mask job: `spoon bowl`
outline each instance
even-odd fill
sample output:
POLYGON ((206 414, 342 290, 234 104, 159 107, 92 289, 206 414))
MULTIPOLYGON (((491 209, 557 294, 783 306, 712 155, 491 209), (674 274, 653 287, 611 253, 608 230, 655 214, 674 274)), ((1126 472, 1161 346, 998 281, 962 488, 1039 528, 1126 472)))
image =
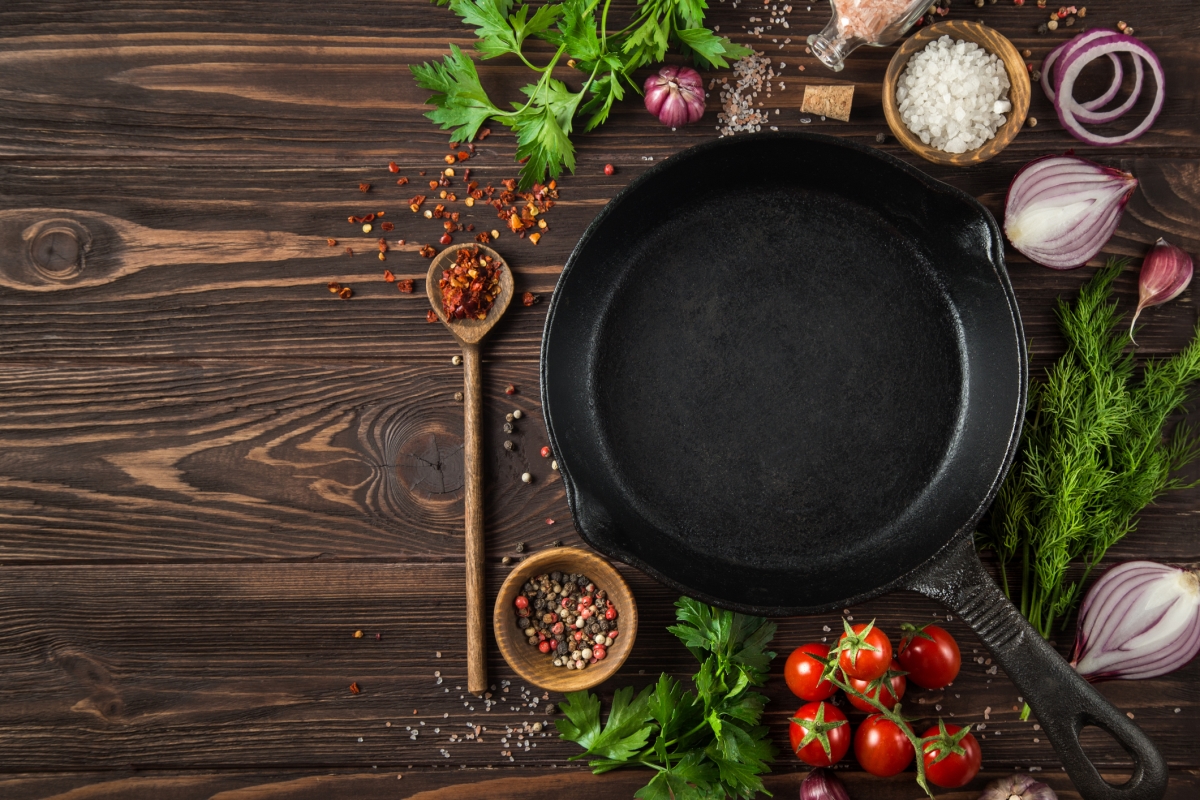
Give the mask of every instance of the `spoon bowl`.
POLYGON ((471 244, 446 248, 433 259, 427 274, 426 289, 432 308, 440 320, 462 344, 478 344, 504 314, 514 294, 514 282, 511 270, 501 256, 493 249, 484 245, 471 244), (446 316, 442 307, 442 300, 439 282, 443 272, 455 264, 458 251, 465 247, 478 248, 481 254, 491 256, 500 266, 500 291, 484 319, 453 319, 446 316))

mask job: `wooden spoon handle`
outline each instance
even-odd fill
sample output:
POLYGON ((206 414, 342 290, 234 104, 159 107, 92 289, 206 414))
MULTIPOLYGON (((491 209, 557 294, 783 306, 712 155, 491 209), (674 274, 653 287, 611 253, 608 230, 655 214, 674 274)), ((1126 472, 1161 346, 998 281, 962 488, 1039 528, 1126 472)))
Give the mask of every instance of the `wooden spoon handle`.
POLYGON ((467 654, 468 663, 467 684, 470 693, 481 695, 486 691, 487 681, 486 661, 484 525, 482 430, 482 389, 480 348, 478 344, 463 344, 465 417, 464 423, 465 523, 467 654))

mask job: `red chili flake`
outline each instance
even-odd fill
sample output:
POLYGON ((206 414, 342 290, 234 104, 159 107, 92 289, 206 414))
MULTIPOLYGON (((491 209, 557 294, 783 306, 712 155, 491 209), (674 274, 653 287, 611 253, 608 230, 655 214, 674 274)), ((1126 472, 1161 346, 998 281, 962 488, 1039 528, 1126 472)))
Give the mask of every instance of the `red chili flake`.
POLYGON ((438 317, 435 311, 431 309, 426 312, 426 319, 428 323, 434 323, 438 321, 438 317))
POLYGON ((413 293, 414 289, 414 282, 411 278, 397 281, 397 288, 402 293, 413 293))
POLYGON ((459 142, 455 141, 451 141, 450 143, 449 141, 449 149, 451 150, 455 150, 459 147, 459 142))
POLYGON ((399 166, 394 161, 390 161, 388 165, 389 171, 394 174, 399 172, 399 166))
POLYGON ((478 247, 462 248, 457 251, 455 264, 444 272, 439 284, 441 290, 443 311, 448 318, 461 319, 469 317, 481 320, 486 318, 487 314, 500 290, 500 263, 486 254, 480 254, 478 247))
POLYGON ((351 298, 353 293, 351 287, 345 286, 338 292, 338 296, 342 299, 346 300, 351 298))
POLYGON ((536 246, 539 242, 542 234, 537 232, 529 234, 529 240, 536 246))
POLYGON ((381 210, 382 211, 376 212, 375 216, 378 218, 383 218, 381 217, 385 216, 386 212, 381 210))
POLYGON ((541 457, 546 458, 550 456, 551 452, 550 448, 547 446, 543 446, 540 451, 541 457))
POLYGON ((408 184, 409 180, 407 177, 402 177, 397 180, 397 185, 404 185, 408 184))
POLYGON ((501 181, 502 185, 510 192, 516 192, 516 179, 509 178, 511 179, 505 179, 501 181))
POLYGON ((483 140, 487 138, 492 134, 490 128, 482 128, 478 133, 476 137, 477 140, 483 140))
POLYGON ((477 234, 475 238, 478 243, 484 244, 488 244, 491 240, 490 234, 486 230, 477 234))
POLYGON ((385 270, 383 276, 385 281, 390 283, 396 281, 394 274, 389 270, 385 270))
POLYGON ((348 247, 347 246, 344 250, 344 254, 348 256, 353 256, 354 252, 352 248, 348 247))
POLYGON ((448 245, 452 243, 452 239, 451 234, 447 232, 441 236, 439 240, 442 245, 448 245))
POLYGON ((330 248, 331 247, 337 246, 338 243, 336 239, 331 238, 327 238, 327 244, 330 248))
POLYGON ((348 216, 348 223, 351 224, 355 224, 357 219, 355 216, 351 215, 352 216, 348 216))
POLYGON ((475 228, 474 224, 468 224, 465 229, 469 232, 473 232, 475 228))
POLYGON ((426 170, 422 170, 418 172, 420 176, 425 176, 426 174, 426 170))
POLYGON ((437 189, 439 185, 439 181, 435 180, 431 180, 430 182, 429 180, 429 185, 430 189, 437 189))
POLYGON ((471 144, 468 144, 468 148, 471 154, 474 155, 475 153, 475 146, 473 143, 469 143, 471 144))
POLYGON ((457 162, 455 155, 447 154, 444 158, 444 162, 449 165, 451 165, 457 162))
POLYGON ((417 212, 424 203, 426 199, 426 197, 422 195, 418 195, 409 200, 410 211, 417 212))
POLYGON ((513 384, 509 384, 505 390, 506 395, 515 395, 517 392, 517 387, 513 384))
POLYGON ((540 297, 531 292, 525 292, 522 298, 522 302, 524 306, 528 307, 532 306, 538 302, 540 297))
POLYGON ((353 694, 358 694, 362 692, 357 682, 352 682, 349 687, 350 692, 353 694))
POLYGON ((330 282, 326 285, 330 292, 336 294, 342 289, 341 284, 335 281, 330 282))
POLYGON ((452 221, 456 223, 460 221, 461 212, 452 212, 450 215, 452 221))
POLYGON ((386 232, 394 230, 394 225, 391 221, 386 221, 381 224, 381 230, 386 232))
POLYGON ((547 518, 546 520, 546 524, 551 525, 555 524, 555 520, 551 518, 547 518))
POLYGON ((448 193, 445 199, 450 202, 453 202, 457 200, 457 198, 455 194, 451 193, 448 193))
POLYGON ((371 187, 371 183, 364 183, 359 183, 359 191, 365 193, 369 191, 371 187))
POLYGON ((381 253, 387 252, 388 248, 387 244, 385 239, 380 238, 377 243, 378 248, 381 253))
POLYGON ((459 150, 456 155, 458 161, 461 162, 466 160, 470 158, 470 153, 464 150, 459 150))
POLYGON ((420 247, 419 253, 421 256, 432 259, 436 256, 436 250, 431 244, 427 244, 420 247))
POLYGON ((433 217, 441 219, 445 215, 445 208, 444 204, 438 203, 435 207, 433 211, 433 217))

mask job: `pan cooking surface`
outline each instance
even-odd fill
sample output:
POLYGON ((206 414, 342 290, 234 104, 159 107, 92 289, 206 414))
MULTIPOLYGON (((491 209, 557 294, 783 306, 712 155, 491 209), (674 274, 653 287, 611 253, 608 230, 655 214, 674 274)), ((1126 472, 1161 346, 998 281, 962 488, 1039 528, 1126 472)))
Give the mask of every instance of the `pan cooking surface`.
POLYGON ((674 210, 629 253, 628 269, 638 274, 614 294, 602 329, 596 375, 599 414, 614 465, 649 520, 689 549, 721 552, 734 561, 777 568, 818 564, 855 550, 864 531, 885 531, 901 520, 944 461, 961 409, 962 370, 959 335, 949 302, 928 263, 908 236, 873 211, 833 194, 769 187, 704 198, 674 210), (730 225, 710 237, 695 235, 731 207, 754 222, 730 225))
POLYGON ((649 171, 614 199, 591 225, 565 267, 549 309, 542 349, 543 410, 577 528, 595 548, 707 601, 758 613, 815 613, 888 590, 959 535, 968 536, 1002 480, 1018 435, 1026 378, 1019 318, 1003 266, 1003 246, 996 223, 976 201, 882 154, 831 137, 778 134, 723 140, 686 151, 649 171))

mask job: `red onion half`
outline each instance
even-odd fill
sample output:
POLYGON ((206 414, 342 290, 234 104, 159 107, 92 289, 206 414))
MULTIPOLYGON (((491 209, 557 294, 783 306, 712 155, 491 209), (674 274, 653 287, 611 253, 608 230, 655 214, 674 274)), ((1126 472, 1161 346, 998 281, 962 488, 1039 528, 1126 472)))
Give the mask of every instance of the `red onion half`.
POLYGON ((1005 206, 1004 233, 1017 250, 1035 262, 1054 269, 1069 269, 1081 266, 1098 253, 1111 237, 1117 226, 1124 208, 1139 182, 1130 174, 1071 155, 1052 155, 1037 159, 1027 164, 1018 172, 1009 188, 1005 206))
POLYGON ((659 72, 647 78, 644 84, 645 104, 647 110, 656 115, 663 124, 674 127, 695 122, 701 118, 705 109, 705 95, 702 78, 693 68, 668 65, 661 68, 659 72))
POLYGON ((1150 128, 1161 111, 1165 98, 1165 78, 1159 59, 1148 46, 1133 37, 1110 30, 1092 30, 1081 34, 1052 51, 1043 62, 1042 87, 1053 102, 1060 121, 1065 129, 1079 140, 1091 145, 1106 146, 1121 144, 1137 138, 1150 128), (1105 123, 1113 121, 1126 113, 1136 102, 1143 88, 1144 78, 1143 61, 1156 80, 1155 96, 1151 108, 1144 119, 1132 131, 1114 136, 1105 136, 1086 130, 1082 123, 1105 123), (1076 79, 1085 67, 1098 58, 1106 56, 1113 60, 1115 67, 1113 83, 1100 98, 1084 103, 1077 103, 1072 95, 1076 79), (1123 77, 1117 53, 1127 52, 1134 58, 1135 84, 1129 97, 1118 107, 1105 111, 1096 110, 1115 97, 1123 77))
POLYGON ((1166 674, 1182 667, 1200 652, 1200 572, 1146 561, 1132 561, 1110 568, 1087 593, 1080 610, 1077 637, 1072 664, 1081 676, 1089 680, 1150 678, 1166 674))

